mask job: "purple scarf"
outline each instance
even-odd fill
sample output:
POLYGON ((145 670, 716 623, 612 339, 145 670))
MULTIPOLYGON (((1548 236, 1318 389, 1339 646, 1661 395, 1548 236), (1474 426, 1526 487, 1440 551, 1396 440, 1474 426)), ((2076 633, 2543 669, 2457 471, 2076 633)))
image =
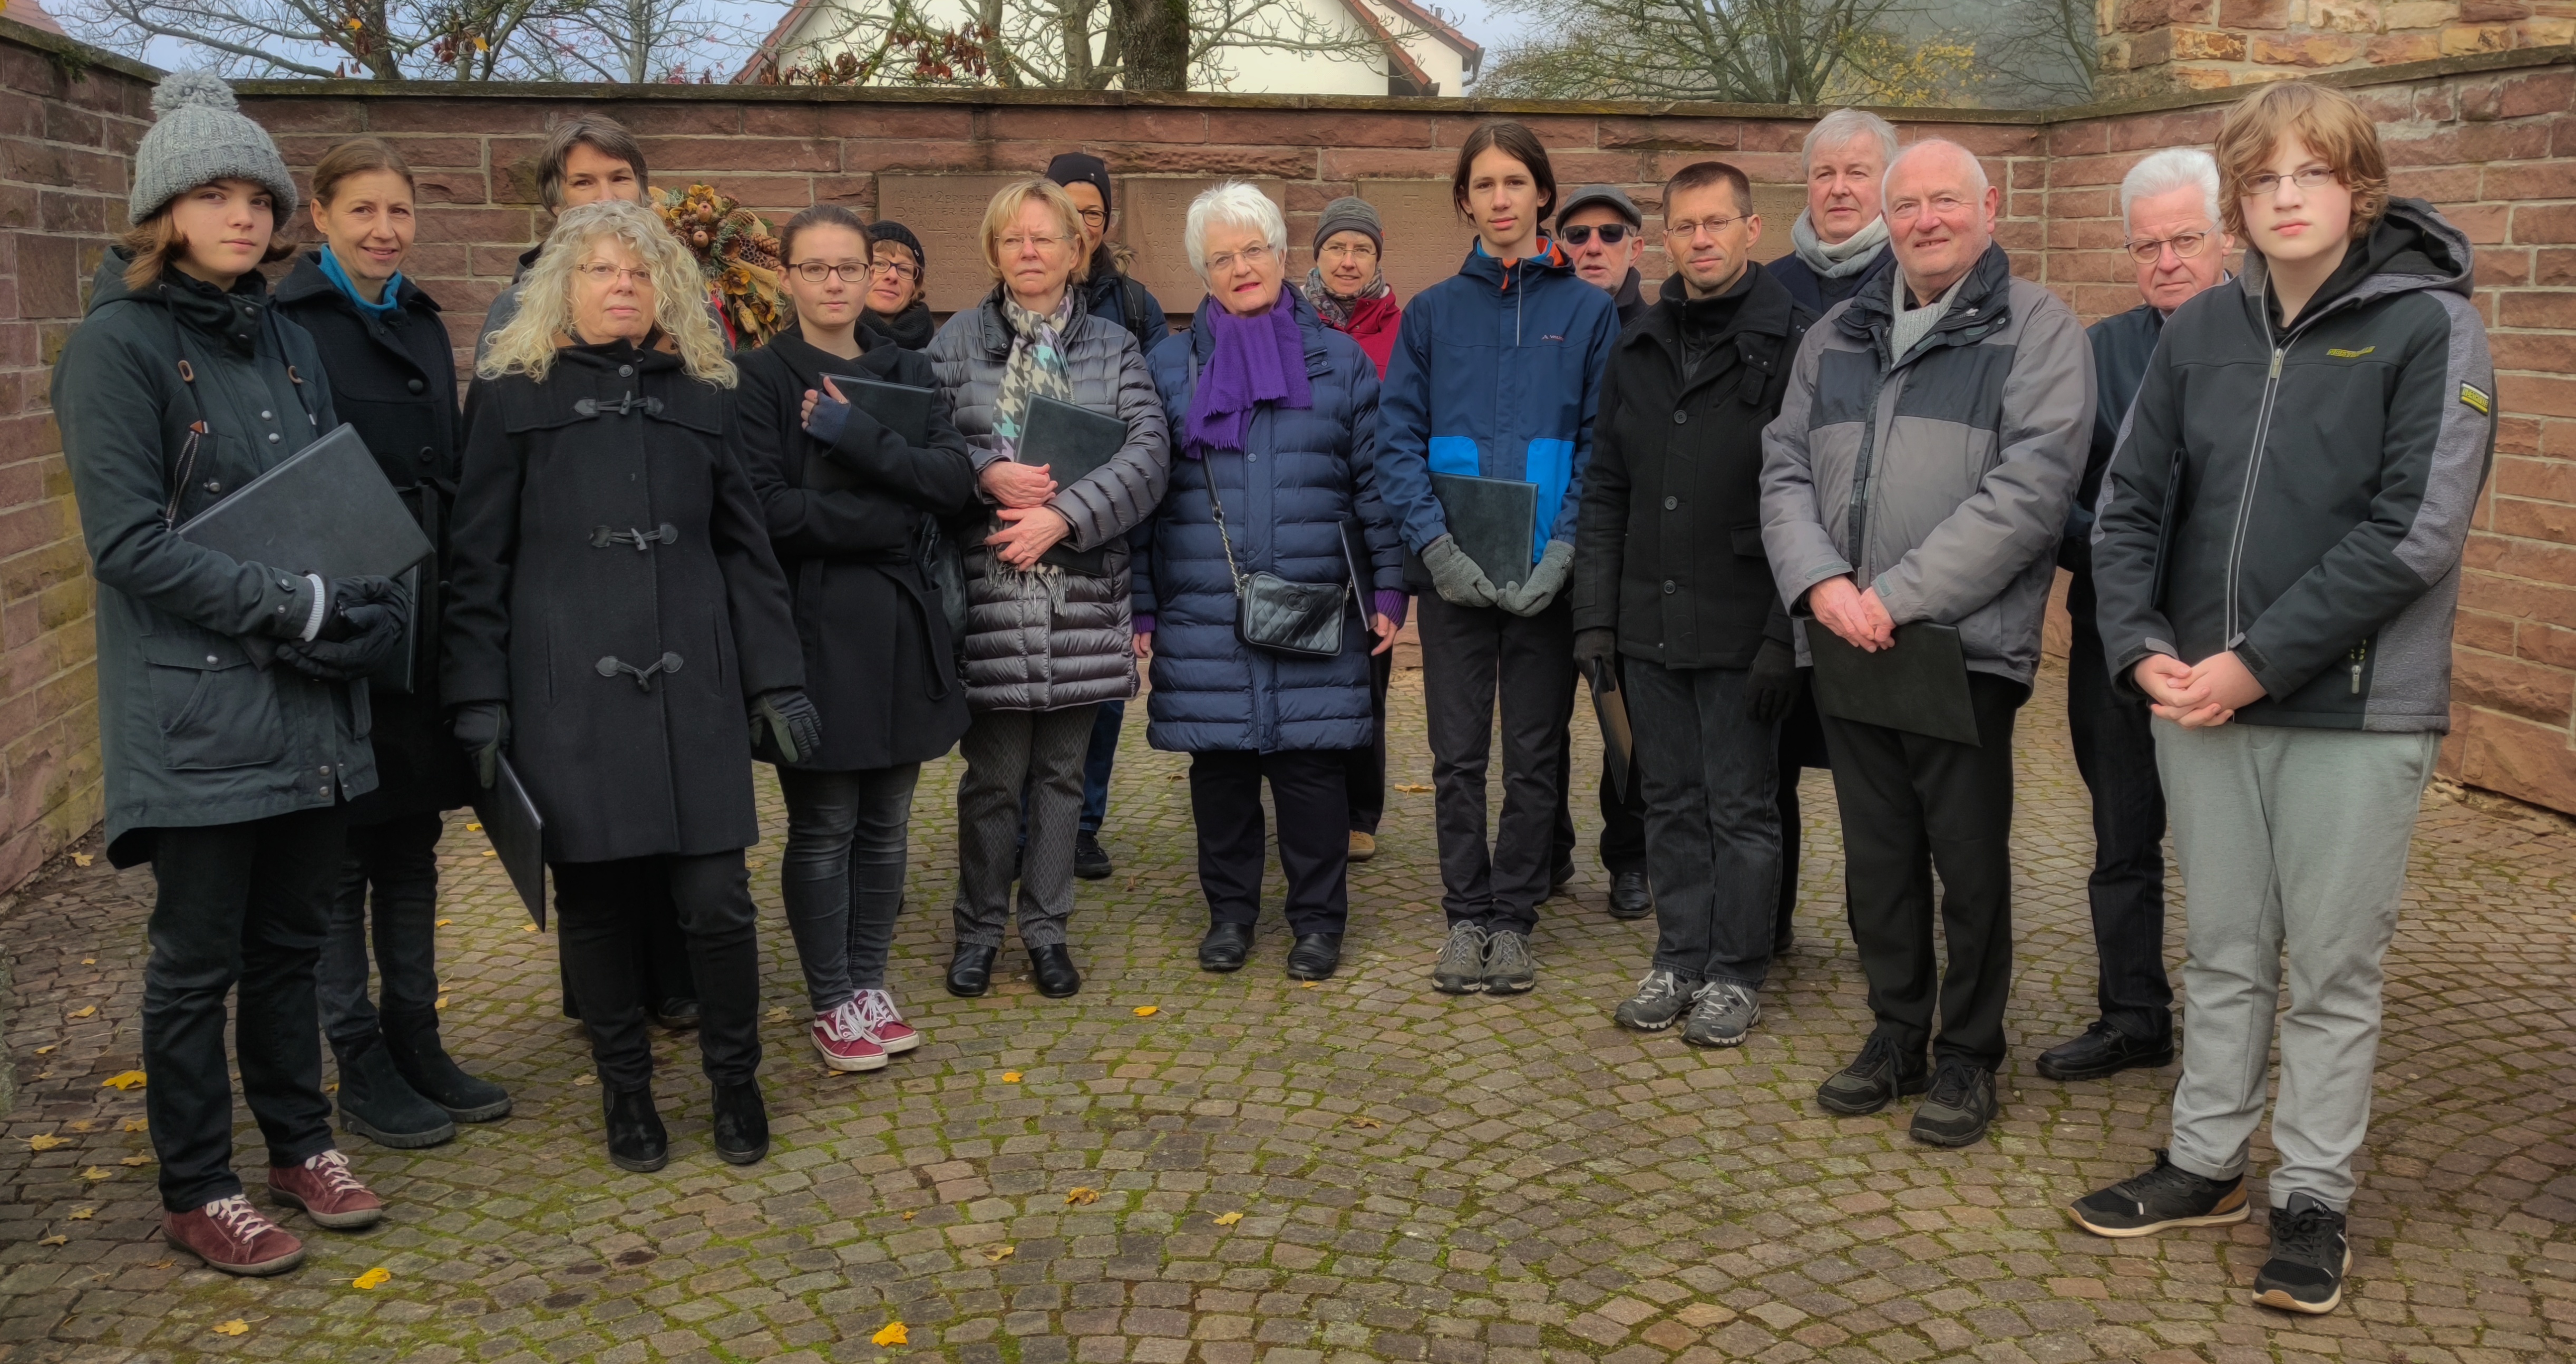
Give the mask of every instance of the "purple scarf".
POLYGON ((1190 458, 1203 458, 1204 450, 1243 450, 1255 404, 1267 401, 1292 409, 1309 409, 1313 402, 1303 354, 1302 334, 1285 288, 1278 302, 1264 314, 1241 318, 1213 302, 1203 314, 1213 340, 1212 353, 1199 376, 1184 423, 1184 451, 1190 458))

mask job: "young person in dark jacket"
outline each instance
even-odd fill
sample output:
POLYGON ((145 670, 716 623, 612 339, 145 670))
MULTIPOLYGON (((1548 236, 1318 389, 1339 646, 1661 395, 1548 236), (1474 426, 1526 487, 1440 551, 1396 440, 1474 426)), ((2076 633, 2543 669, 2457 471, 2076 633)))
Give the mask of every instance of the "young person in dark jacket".
POLYGON ((765 509, 771 542, 789 583, 809 691, 825 724, 821 749, 777 770, 789 817, 781 887, 814 1014, 810 1037, 827 1068, 852 1072, 878 1069, 921 1043, 887 990, 886 962, 906 879, 909 817, 921 763, 944 755, 966 730, 969 716, 943 603, 923 560, 938 549, 938 519, 955 516, 974 501, 974 476, 967 447, 949 417, 944 396, 934 394, 920 447, 853 404, 831 375, 935 390, 930 360, 861 324, 871 267, 867 229, 846 208, 822 203, 796 214, 781 229, 782 283, 795 325, 739 359, 736 398, 746 471, 765 509))
POLYGON ((2112 1237, 2246 1219, 2249 1148, 2267 1101, 2267 1059, 2277 1031, 2282 1070, 2272 1129, 2270 1255, 2252 1281, 2256 1304, 2316 1315, 2338 1306, 2351 1257, 2345 1222, 2368 1122, 2383 995, 2382 958, 2395 929, 2419 803, 2449 724, 2451 643, 2462 550, 2495 443, 2494 383, 2467 236, 2419 200, 2389 198, 2386 163, 2371 116, 2345 94, 2300 82, 2266 86, 2231 109, 2216 139, 2225 226, 2247 242, 2242 276, 2197 295, 2169 318, 2102 486, 2092 550, 2102 636, 2113 674, 2154 702, 2156 754, 2191 908, 2184 979, 2191 1005, 2169 1148, 2149 1171, 2075 1202, 2077 1224, 2112 1237), (2285 955, 2292 999, 2274 1025, 2285 955))
POLYGON ((1521 124, 1493 123, 1477 127, 1462 142, 1453 175, 1453 204, 1478 232, 1458 275, 1425 291, 1406 308, 1380 401, 1378 488, 1428 579, 1420 623, 1448 937, 1432 975, 1435 988, 1447 993, 1520 993, 1536 984, 1528 939, 1547 894, 1560 754, 1573 695, 1571 611, 1560 597, 1574 558, 1577 508, 1595 420, 1600 375, 1619 328, 1609 295, 1576 277, 1564 253, 1539 233, 1557 195, 1544 145, 1521 124), (1534 563, 1524 581, 1500 590, 1454 540, 1429 478, 1433 471, 1537 483, 1534 563), (1486 773, 1498 695, 1504 741, 1505 803, 1498 840, 1487 846, 1486 773))
POLYGON ((438 695, 437 610, 445 568, 445 534, 459 473, 458 410, 453 345, 434 300, 400 272, 416 227, 412 175, 392 146, 364 137, 331 148, 312 172, 312 217, 325 244, 303 255, 277 291, 277 308, 316 337, 339 416, 353 426, 440 553, 415 574, 414 645, 398 676, 379 675, 370 686, 378 787, 350 803, 348 845, 319 974, 322 1025, 339 1065, 338 1104, 344 1128, 390 1147, 421 1147, 452 1138, 455 1122, 495 1121, 511 1111, 508 1091, 463 1071, 439 1040, 435 927, 442 812, 470 803, 467 768, 447 733, 438 695), (383 991, 382 1011, 369 997, 370 931, 383 991))
POLYGON ((1796 347, 1813 317, 1750 257, 1761 231, 1745 174, 1722 161, 1686 165, 1664 187, 1665 248, 1675 267, 1655 304, 1619 338, 1604 379, 1592 461, 1586 473, 1572 594, 1577 664, 1593 668, 1624 658, 1623 685, 1642 770, 1659 939, 1650 971, 1615 1015, 1621 1026, 1656 1032, 1687 1016, 1683 1039, 1698 1046, 1738 1046, 1761 1016, 1759 995, 1772 955, 1782 838, 1776 796, 1779 726, 1800 689, 1790 626, 1760 542, 1761 431, 1778 410, 1796 347))
POLYGON ((902 223, 881 219, 867 227, 871 264, 866 296, 866 314, 861 324, 886 336, 907 351, 925 351, 936 332, 936 324, 926 304, 926 253, 917 236, 902 223))
POLYGON ((212 72, 173 72, 152 93, 157 120, 137 146, 128 207, 133 226, 101 262, 86 315, 54 369, 51 393, 95 578, 98 697, 108 856, 118 868, 152 862, 157 886, 144 979, 141 1044, 167 1240, 226 1274, 279 1274, 301 1263, 303 1244, 252 1207, 231 1167, 234 1065, 268 1145, 268 1197, 335 1229, 372 1225, 383 1211, 333 1146, 322 1082, 314 979, 340 869, 349 801, 376 788, 365 678, 395 652, 407 598, 384 578, 323 579, 294 565, 240 561, 177 536, 172 530, 339 425, 319 350, 305 330, 278 315, 258 265, 287 254, 276 235, 296 207, 296 188, 273 144, 212 72))
POLYGON ((2167 317, 2195 295, 2221 282, 2234 243, 2221 226, 2219 173, 2214 159, 2196 147, 2156 152, 2132 167, 2119 186, 2123 218, 2142 302, 2137 308, 2102 319, 2086 330, 2095 366, 2097 401, 2089 452, 2057 560, 2069 573, 2068 736, 2091 799, 2096 845, 2088 892, 2097 951, 2097 1018, 2084 1033, 2041 1054, 2035 1066, 2045 1077, 2062 1080, 2098 1079, 2131 1067, 2160 1067, 2173 1061, 2172 991, 2165 956, 2165 809, 2146 698, 2116 685, 2104 657, 2089 550, 2094 498, 2167 317))
POLYGON ((1894 263, 1881 202, 1884 174, 1899 152, 1899 139, 1893 126, 1877 115, 1861 109, 1840 109, 1827 114, 1810 129, 1801 146, 1801 167, 1808 205, 1791 227, 1792 252, 1766 265, 1800 304, 1820 316, 1857 292, 1894 263))
POLYGON ((520 310, 479 363, 456 519, 443 694, 480 783, 491 786, 504 753, 543 818, 563 955, 600 1074, 610 1159, 624 1169, 649 1172, 667 1161, 668 1139, 653 1100, 640 934, 660 902, 675 907, 701 989, 700 1053, 712 1090, 714 1147, 728 1163, 756 1163, 770 1144, 759 1084, 758 957, 744 848, 760 839, 750 761, 755 748, 792 763, 819 749, 789 600, 758 500, 738 460, 741 438, 729 393, 738 376, 704 307, 694 261, 649 209, 606 200, 564 214, 525 284, 520 310))

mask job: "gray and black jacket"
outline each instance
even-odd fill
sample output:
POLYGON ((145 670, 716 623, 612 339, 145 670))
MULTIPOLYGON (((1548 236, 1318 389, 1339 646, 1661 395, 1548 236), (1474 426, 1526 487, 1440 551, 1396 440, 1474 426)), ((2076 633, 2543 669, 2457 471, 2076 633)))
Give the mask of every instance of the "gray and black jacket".
POLYGON ((2152 653, 2195 661, 2232 649, 2265 687, 2267 697, 2236 712, 2236 723, 2399 732, 2447 731, 2451 640, 2462 550, 2494 443, 2493 376, 2484 328, 2471 300, 2473 257, 2466 237, 2420 200, 2398 199, 2293 322, 2275 318, 2265 260, 2249 248, 2242 277, 2193 297, 2169 319, 2102 485, 2091 549, 2101 632, 2114 678, 2134 690, 2131 668, 2152 653))
MULTIPOLYGON (((1848 574, 1875 588, 1897 625, 1927 621, 1957 626, 1969 669, 2032 683, 2056 547, 2083 459, 2095 402, 2092 362, 2082 328, 2071 310, 2045 287, 2012 276, 2005 251, 1991 245, 1955 289, 1948 312, 1904 356, 1888 354, 1894 290, 1904 288, 1902 270, 1886 270, 1807 331, 1777 417, 1764 431, 1762 537, 1781 596, 1795 616, 1806 616, 1805 594, 1827 578, 1848 574)), ((1802 635, 1799 662, 1809 662, 1802 635)))

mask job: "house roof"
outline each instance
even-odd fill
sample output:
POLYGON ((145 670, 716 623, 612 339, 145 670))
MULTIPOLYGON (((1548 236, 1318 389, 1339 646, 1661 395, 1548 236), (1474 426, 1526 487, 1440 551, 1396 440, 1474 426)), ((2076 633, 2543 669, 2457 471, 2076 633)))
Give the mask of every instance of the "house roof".
POLYGON ((793 0, 771 31, 749 56, 744 65, 734 78, 734 83, 746 83, 755 79, 763 65, 777 56, 782 44, 800 28, 819 0, 793 0))
POLYGON ((1375 0, 1406 16, 1407 20, 1454 49, 1465 59, 1465 69, 1471 79, 1479 68, 1483 48, 1447 22, 1413 0, 1375 0))
POLYGON ((68 36, 58 21, 44 9, 38 0, 0 0, 0 12, 13 19, 37 29, 60 35, 68 36))

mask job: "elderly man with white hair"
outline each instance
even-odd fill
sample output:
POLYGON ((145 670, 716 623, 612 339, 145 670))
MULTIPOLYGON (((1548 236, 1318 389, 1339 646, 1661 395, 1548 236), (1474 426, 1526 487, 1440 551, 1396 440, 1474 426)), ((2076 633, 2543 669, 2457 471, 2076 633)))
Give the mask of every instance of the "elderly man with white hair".
POLYGON ((1200 194, 1187 213, 1183 246, 1208 291, 1189 328, 1157 345, 1149 364, 1176 438, 1169 488, 1138 534, 1132 594, 1137 654, 1151 663, 1148 742, 1157 749, 1188 753, 1201 882, 1212 924, 1198 951, 1203 970, 1234 972, 1252 955, 1267 847, 1261 785, 1270 785, 1292 944, 1283 964, 1290 979, 1326 979, 1337 969, 1347 912, 1346 753, 1374 742, 1370 655, 1388 651, 1405 611, 1401 547, 1394 520, 1378 494, 1375 463, 1379 390, 1376 365, 1354 339, 1324 324, 1299 291, 1285 288, 1286 228, 1277 204, 1251 185, 1231 181, 1200 194), (1350 610, 1355 593, 1368 604, 1366 616, 1350 610))
POLYGON ((2113 685, 2099 631, 2089 551, 2093 505, 2123 423, 2169 316, 2191 298, 2225 280, 2234 243, 2221 224, 2219 171, 2213 156, 2194 147, 2152 153, 2129 171, 2119 186, 2125 249, 2134 263, 2141 304, 2089 328, 2098 399, 2086 461, 2057 559, 2071 573, 2068 720, 2076 761, 2092 799, 2096 852, 2087 887, 2098 957, 2098 1018, 2080 1035, 2045 1051, 2036 1062, 2040 1074, 2056 1080, 2095 1080, 2131 1067, 2159 1067, 2173 1062, 2172 990, 2164 956, 2164 802, 2146 701, 2113 685))
POLYGON ((1801 304, 1820 315, 1851 296, 1887 268, 1889 232, 1881 206, 1881 179, 1899 151, 1896 129, 1880 116, 1861 109, 1838 109, 1818 121, 1808 132, 1800 150, 1808 205, 1791 226, 1792 253, 1765 266, 1801 304))
POLYGON ((2054 558, 2094 411, 2094 383, 2087 345, 2073 312, 2044 287, 2016 278, 1992 237, 2000 196, 1973 155, 1957 144, 1934 139, 1912 145, 1887 168, 1882 194, 1897 264, 1806 333, 1778 417, 1765 431, 1761 534, 1783 599, 1802 624, 1801 662, 1822 628, 1863 653, 1931 643, 1925 624, 1955 629, 1977 738, 1969 743, 1837 715, 1831 698, 1819 696, 1845 837, 1848 915, 1868 982, 1875 1028, 1855 1060, 1818 1089, 1819 1104, 1837 1114, 1866 1114, 1928 1089, 1910 1130, 1923 1143, 1959 1147, 1981 1140, 1997 1113, 1994 1073, 2003 1060, 2012 948, 2010 906, 2013 721, 2034 677, 2054 558), (1934 872, 1940 878, 1949 967, 1936 981, 1934 872))

